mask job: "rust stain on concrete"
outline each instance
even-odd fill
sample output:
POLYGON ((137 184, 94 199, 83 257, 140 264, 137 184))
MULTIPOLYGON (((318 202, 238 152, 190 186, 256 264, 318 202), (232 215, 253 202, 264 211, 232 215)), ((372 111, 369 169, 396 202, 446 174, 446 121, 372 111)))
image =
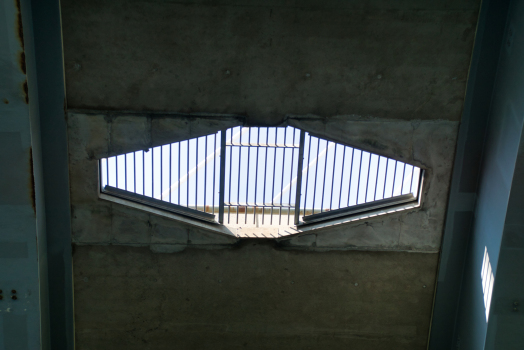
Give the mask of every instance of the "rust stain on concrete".
POLYGON ((15 31, 16 33, 22 49, 19 55, 18 63, 19 63, 21 71, 25 74, 26 74, 26 62, 25 53, 24 40, 22 20, 21 9, 20 4, 20 0, 15 0, 15 6, 17 10, 17 15, 15 23, 15 31))
POLYGON ((25 99, 26 104, 27 104, 29 103, 28 88, 27 78, 23 83, 22 85, 23 95, 25 99))
POLYGON ((21 8, 20 4, 20 0, 15 0, 15 5, 17 9, 17 20, 15 26, 16 24, 16 31, 18 34, 18 38, 20 41, 23 50, 24 48, 23 29, 22 23, 21 8))
POLYGON ((26 64, 25 53, 23 50, 19 55, 19 60, 18 60, 21 71, 25 74, 26 74, 26 64))

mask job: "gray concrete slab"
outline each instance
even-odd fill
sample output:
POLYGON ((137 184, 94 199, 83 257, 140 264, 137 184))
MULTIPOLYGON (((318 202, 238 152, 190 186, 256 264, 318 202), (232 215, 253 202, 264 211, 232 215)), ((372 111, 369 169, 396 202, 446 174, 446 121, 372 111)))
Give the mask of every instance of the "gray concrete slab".
POLYGON ((120 0, 109 3, 96 0, 71 1, 62 1, 62 11, 67 99, 68 107, 122 110, 146 110, 188 112, 238 113, 248 115, 250 123, 279 124, 287 113, 302 114, 313 113, 319 115, 355 114, 398 119, 436 119, 459 120, 462 110, 465 87, 480 1, 469 0, 420 2, 416 1, 310 1, 297 3, 289 1, 185 1, 179 2, 149 1, 131 2, 120 0))
POLYGON ((108 246, 76 246, 74 256, 76 335, 78 349, 125 347, 129 349, 241 349, 388 349, 425 349, 427 340, 438 254, 386 252, 296 252, 277 250, 270 242, 250 241, 235 249, 215 250, 201 250, 187 249, 179 253, 167 254, 152 253, 148 248, 108 246))

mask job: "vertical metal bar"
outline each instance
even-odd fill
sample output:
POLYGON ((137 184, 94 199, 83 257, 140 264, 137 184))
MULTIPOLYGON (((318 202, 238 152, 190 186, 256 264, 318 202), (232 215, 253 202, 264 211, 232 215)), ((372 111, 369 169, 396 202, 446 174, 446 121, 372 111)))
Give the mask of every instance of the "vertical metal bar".
MULTIPOLYGON (((269 148, 267 146, 265 149, 265 154, 264 171, 263 190, 263 198, 262 203, 263 207, 262 216, 262 224, 264 224, 265 206, 266 190, 266 186, 267 166, 267 160, 268 152, 269 148)), ((268 143, 269 128, 266 128, 266 146, 268 143)))
POLYGON ((107 180, 106 185, 109 185, 109 171, 108 158, 106 158, 106 178, 107 180))
POLYGON ((169 149, 169 179, 168 183, 169 193, 169 201, 171 204, 172 200, 172 196, 171 192, 172 192, 171 188, 172 180, 172 148, 173 144, 170 144, 169 149))
MULTIPOLYGON (((308 156, 308 163, 306 169, 306 181, 305 192, 304 199, 305 197, 304 204, 304 216, 306 215, 307 199, 307 193, 309 181, 309 170, 310 172, 309 164, 311 161, 310 157, 311 153, 310 154, 311 148, 311 140, 312 138, 310 134, 309 137, 308 156)), ((299 189, 297 184, 297 191, 301 191, 301 188, 299 189)), ((301 130, 301 135, 303 132, 305 136, 305 134, 306 133, 301 130)), ((299 170, 302 171, 302 170, 303 169, 299 170)), ((300 161, 300 156, 299 159, 300 161)))
POLYGON ((360 158, 359 167, 359 171, 357 179, 357 189, 356 204, 357 206, 359 198, 360 182, 360 178, 362 167, 362 165, 363 151, 360 151, 360 158))
POLYGON ((327 164, 329 148, 329 141, 326 141, 326 151, 325 160, 325 164, 323 172, 324 172, 322 189, 321 202, 321 212, 323 212, 324 190, 325 192, 325 182, 327 170, 327 164))
MULTIPOLYGON (((224 224, 224 209, 225 175, 225 157, 226 145, 225 147, 226 141, 226 131, 222 129, 221 133, 221 137, 220 160, 220 166, 219 171, 220 169, 219 188, 219 223, 224 224)), ((231 173, 230 176, 231 178, 231 173)))
POLYGON ((248 201, 249 183, 249 179, 250 159, 250 155, 251 147, 250 149, 251 143, 251 128, 249 128, 248 133, 248 145, 247 150, 248 154, 247 167, 246 188, 246 192, 245 196, 246 200, 245 219, 245 224, 247 224, 248 201))
POLYGON ((387 178, 388 168, 389 160, 390 159, 386 158, 386 162, 385 177, 384 181, 383 196, 383 200, 385 197, 385 193, 387 182, 387 178))
POLYGON ((125 170, 124 168, 125 184, 125 190, 128 190, 127 179, 127 154, 124 154, 124 164, 125 170))
POLYGON ((150 197, 154 198, 154 148, 151 148, 151 157, 152 167, 151 171, 152 173, 151 178, 152 176, 152 182, 151 186, 152 190, 152 196, 150 197))
POLYGON ((339 201, 338 208, 340 208, 341 202, 341 198, 343 182, 345 157, 345 152, 347 147, 345 146, 343 146, 343 154, 342 159, 343 157, 342 166, 342 167, 340 179, 340 188, 339 201))
POLYGON ((133 152, 133 171, 134 185, 133 189, 135 193, 137 192, 136 187, 136 152, 133 152))
POLYGON ((271 204, 272 202, 271 212, 270 225, 272 225, 274 209, 274 195, 275 185, 276 165, 276 161, 277 147, 276 147, 278 132, 278 128, 275 128, 275 139, 274 158, 273 176, 272 185, 272 198, 271 204))
POLYGON ((372 155, 373 154, 369 153, 369 160, 367 173, 367 177, 366 188, 364 202, 365 204, 367 201, 367 197, 369 185, 369 181, 370 171, 371 161, 372 155))
POLYGON ((282 208, 283 200, 282 202, 283 196, 283 192, 282 194, 283 188, 284 171, 285 163, 286 147, 287 128, 285 128, 284 131, 284 141, 283 156, 282 169, 281 184, 280 199, 279 218, 279 225, 281 225, 282 208))
POLYGON ((257 201, 257 192, 258 186, 257 188, 258 170, 258 159, 259 155, 260 135, 260 128, 257 128, 257 133, 256 150, 256 156, 255 175, 255 193, 254 202, 255 206, 254 207, 253 223, 254 225, 256 221, 257 201))
MULTIPOLYGON (((237 203, 236 220, 237 225, 238 223, 239 216, 240 200, 240 178, 241 180, 240 174, 241 166, 242 142, 242 134, 240 134, 240 145, 238 146, 239 150, 238 165, 238 175, 237 180, 238 178, 237 187, 237 203)), ((242 129, 240 129, 241 133, 242 129)))
POLYGON ((195 181, 195 209, 198 210, 198 205, 197 207, 198 199, 198 165, 199 155, 198 153, 199 137, 195 138, 196 144, 196 155, 195 166, 196 170, 195 181))
POLYGON ((294 161, 295 143, 296 131, 294 127, 293 129, 293 138, 292 142, 293 148, 291 148, 292 158, 291 162, 290 179, 290 185, 288 199, 288 210, 287 225, 289 225, 290 218, 291 204, 291 197, 292 187, 293 173, 294 161))
POLYGON ((189 207, 189 181, 190 183, 189 174, 189 144, 190 146, 189 140, 186 141, 187 145, 187 154, 186 163, 187 167, 186 187, 186 206, 189 207))
POLYGON ((207 153, 208 149, 207 146, 207 142, 208 136, 205 136, 205 145, 204 160, 205 164, 204 179, 204 212, 207 212, 206 204, 207 190, 206 191, 207 183, 207 153))
POLYGON ((143 168, 142 171, 143 179, 142 177, 143 187, 143 194, 145 197, 145 153, 146 152, 142 151, 142 164, 143 168))
POLYGON ((316 213, 315 212, 315 207, 314 209, 315 204, 316 192, 317 176, 318 170, 319 156, 320 140, 321 139, 317 138, 317 149, 316 164, 316 168, 314 180, 313 185, 313 195, 312 214, 316 213))
POLYGON ((333 165, 332 180, 331 189, 330 206, 330 210, 332 209, 333 195, 334 183, 334 179, 336 164, 336 160, 337 144, 335 144, 334 156, 333 165))
POLYGON ((181 190, 180 177, 181 159, 181 142, 178 142, 178 164, 177 169, 178 173, 177 184, 177 193, 178 199, 177 204, 180 205, 180 194, 181 190))
MULTIPOLYGON (((352 154, 351 159, 350 172, 348 190, 348 195, 347 206, 349 206, 351 190, 352 174, 353 170, 354 158, 355 150, 356 149, 352 148, 352 154)), ((358 201, 358 198, 357 199, 358 201)))
POLYGON ((151 198, 155 198, 155 148, 153 147, 151 147, 151 198))
POLYGON ((115 156, 116 172, 115 171, 116 175, 116 188, 118 188, 118 156, 115 156))
POLYGON ((378 179, 380 166, 380 162, 381 156, 378 156, 377 165, 377 170, 375 184, 375 188, 373 200, 377 199, 376 198, 376 194, 378 186, 378 179))
POLYGON ((213 186, 212 205, 212 210, 213 216, 215 213, 215 197, 216 171, 216 145, 216 134, 214 134, 213 137, 214 140, 213 141, 214 146, 213 151, 214 158, 213 159, 213 186))
MULTIPOLYGON (((233 127, 231 130, 231 144, 232 145, 228 146, 230 150, 230 162, 229 181, 229 191, 228 202, 231 203, 231 198, 232 172, 232 153, 233 145, 232 147, 233 133, 233 127)), ((231 205, 228 205, 228 223, 230 223, 230 217, 231 205)))
MULTIPOLYGON (((295 206, 295 211, 294 224, 297 225, 299 224, 300 208, 301 197, 302 181, 302 173, 304 153, 305 131, 300 130, 299 143, 298 161, 297 174, 296 191, 295 206)), ((304 203, 304 216, 305 212, 306 203, 304 203)), ((307 190, 307 183, 306 188, 307 190)), ((306 174, 307 176, 307 171, 306 174)))
POLYGON ((411 180, 410 189, 410 193, 412 193, 413 180, 415 179, 413 179, 414 175, 414 166, 412 166, 412 171, 411 180))
POLYGON ((103 168, 103 164, 104 158, 100 159, 98 163, 99 169, 99 191, 102 192, 104 188, 103 183, 104 177, 103 168))
POLYGON ((394 185, 395 187, 396 174, 398 161, 395 161, 394 175, 393 179, 392 192, 391 196, 393 197, 394 195, 394 185))
POLYGON ((403 191, 404 179, 406 168, 406 163, 404 163, 403 170, 402 178, 401 187, 401 191, 400 195, 404 194, 402 193, 403 191))
POLYGON ((162 196, 163 190, 163 146, 160 146, 160 200, 163 200, 162 196))

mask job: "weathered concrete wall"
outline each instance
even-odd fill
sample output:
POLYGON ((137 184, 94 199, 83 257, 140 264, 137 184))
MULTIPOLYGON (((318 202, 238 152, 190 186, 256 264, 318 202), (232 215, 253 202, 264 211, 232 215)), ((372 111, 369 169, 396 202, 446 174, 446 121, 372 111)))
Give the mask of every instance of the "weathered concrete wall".
POLYGON ((517 312, 513 310, 515 300, 520 305, 524 294, 523 273, 522 269, 524 265, 523 212, 524 207, 522 199, 523 187, 524 141, 523 137, 524 119, 524 71, 521 63, 524 58, 524 43, 521 36, 524 31, 524 0, 510 2, 508 12, 500 13, 505 22, 504 38, 498 52, 499 56, 497 75, 493 90, 489 123, 483 155, 480 180, 473 229, 470 237, 461 291, 461 299, 457 314, 456 342, 466 349, 482 348, 488 350, 503 349, 512 350, 524 347, 522 307, 518 305, 517 312), (494 276, 494 284, 492 294, 487 298, 482 288, 481 268, 486 250, 494 276), (485 317, 486 302, 491 303, 488 321, 485 317))
POLYGON ((77 349, 188 349, 323 349, 396 350, 425 349, 432 302, 437 254, 386 252, 337 252, 323 253, 282 251, 275 249, 270 242, 250 241, 237 249, 214 250, 189 250, 176 254, 154 254, 148 248, 97 246, 77 246, 74 252, 77 349))
POLYGON ((226 0, 136 1, 64 0, 62 7, 67 100, 69 108, 80 108, 229 113, 246 114, 252 123, 278 124, 287 113, 302 114, 312 113, 323 116, 355 114, 397 119, 460 119, 479 5, 479 0, 399 1, 269 1, 226 0))
POLYGON ((0 179, 0 349, 18 349, 22 350, 37 349, 49 350, 49 310, 47 284, 46 220, 42 179, 41 145, 38 115, 35 111, 35 104, 37 100, 36 77, 34 66, 34 46, 30 10, 28 1, 0 1, 0 179))
MULTIPOLYGON (((457 128, 457 121, 403 121, 352 116, 341 116, 328 118, 289 116, 285 123, 313 132, 317 135, 416 165, 426 170, 422 206, 417 209, 380 216, 319 230, 309 235, 291 239, 283 243, 289 247, 309 249, 361 249, 438 251, 440 244, 457 128)), ((174 244, 217 244, 235 243, 235 239, 224 237, 195 228, 115 203, 98 199, 98 159, 110 155, 133 151, 206 134, 225 128, 243 123, 242 118, 225 116, 216 118, 191 116, 129 114, 69 113, 71 199, 73 207, 73 238, 76 243, 155 244, 159 243, 174 244)))
POLYGON ((74 258, 77 348, 84 349, 121 347, 147 349, 293 348, 298 349, 421 349, 425 348, 450 175, 478 11, 479 0, 397 1, 249 1, 245 0, 145 1, 63 0, 62 5, 67 101, 69 108, 116 111, 109 113, 72 113, 68 114, 73 238, 77 245, 74 258), (244 115, 246 125, 294 125, 324 137, 416 165, 426 169, 424 199, 420 208, 334 227, 284 241, 265 243, 237 240, 131 208, 98 199, 97 158, 184 139, 245 123, 243 119, 223 117, 220 124, 193 116, 183 119, 151 114, 126 114, 121 111, 198 112, 244 115), (312 250, 350 250, 396 250, 392 252, 329 251, 316 253, 312 250), (403 253, 398 250, 429 251, 434 254, 403 253))

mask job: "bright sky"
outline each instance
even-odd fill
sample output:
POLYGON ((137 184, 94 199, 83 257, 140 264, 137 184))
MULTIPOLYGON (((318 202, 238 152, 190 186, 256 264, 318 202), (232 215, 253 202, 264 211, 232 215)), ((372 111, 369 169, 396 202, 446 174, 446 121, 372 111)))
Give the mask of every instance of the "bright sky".
MULTIPOLYGON (((147 196, 190 207, 207 205, 219 206, 220 132, 214 134, 153 148, 146 152, 140 151, 101 160, 101 174, 102 186, 109 185, 147 196)), ((302 174, 302 188, 301 207, 314 208, 335 209, 412 192, 417 197, 420 169, 407 164, 349 147, 313 137, 306 133, 302 174)), ((226 131, 225 203, 245 205, 246 201, 251 206, 255 205, 295 206, 295 201, 300 131, 291 127, 283 128, 248 128, 236 127, 226 131), (265 147, 275 144, 279 147, 265 147)))

